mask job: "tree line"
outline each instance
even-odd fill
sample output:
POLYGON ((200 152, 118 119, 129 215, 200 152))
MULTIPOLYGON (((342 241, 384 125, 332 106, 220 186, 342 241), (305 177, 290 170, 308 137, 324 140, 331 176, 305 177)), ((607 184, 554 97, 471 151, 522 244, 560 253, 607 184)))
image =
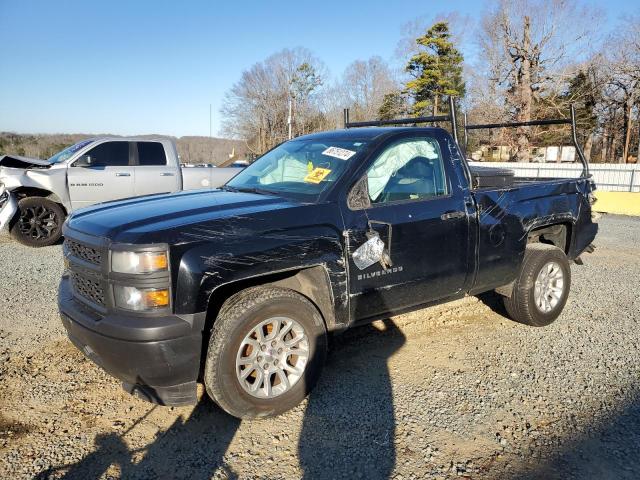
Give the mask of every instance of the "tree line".
MULTIPOLYGON (((184 136, 179 138, 169 137, 175 140, 181 163, 200 164, 211 163, 215 165, 226 164, 230 159, 230 155, 234 154, 234 159, 244 159, 248 152, 245 141, 197 136, 184 136)), ((0 155, 11 154, 33 158, 46 159, 67 147, 82 140, 96 137, 101 135, 89 134, 19 134, 7 132, 0 132, 0 155)))
MULTIPOLYGON (((485 123, 567 117, 570 103, 576 106, 579 139, 590 162, 628 162, 637 160, 640 138, 640 16, 629 16, 617 23, 611 32, 602 32, 603 13, 573 0, 495 0, 490 2, 477 20, 454 13, 427 20, 419 19, 405 27, 394 58, 387 61, 378 56, 352 62, 337 80, 332 80, 325 64, 310 51, 302 47, 282 50, 246 70, 226 95, 221 109, 224 134, 244 140, 251 153, 260 154, 292 136, 341 127, 343 108, 350 108, 350 119, 354 121, 447 113, 447 96, 455 96, 459 112, 465 112, 470 123, 485 123)), ((534 147, 570 144, 568 128, 546 126, 473 132, 468 138, 470 151, 485 145, 508 145, 512 160, 529 161, 534 147)))

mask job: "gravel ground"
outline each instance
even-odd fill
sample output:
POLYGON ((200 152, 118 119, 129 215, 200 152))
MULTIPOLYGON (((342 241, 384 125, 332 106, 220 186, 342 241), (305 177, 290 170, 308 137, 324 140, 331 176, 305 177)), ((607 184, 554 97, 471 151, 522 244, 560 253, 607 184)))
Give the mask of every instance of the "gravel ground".
POLYGON ((616 478, 640 478, 640 298, 640 219, 609 216, 601 218, 596 253, 585 256, 585 266, 573 266, 573 288, 566 310, 554 325, 537 329, 516 324, 504 318, 495 297, 472 298, 402 316, 351 331, 333 341, 326 370, 315 392, 298 408, 274 419, 242 422, 230 417, 204 398, 196 407, 171 408, 155 407, 120 392, 119 384, 81 356, 66 340, 56 314, 55 294, 62 263, 60 246, 32 251, 12 243, 0 243, 0 478, 282 478, 616 478))

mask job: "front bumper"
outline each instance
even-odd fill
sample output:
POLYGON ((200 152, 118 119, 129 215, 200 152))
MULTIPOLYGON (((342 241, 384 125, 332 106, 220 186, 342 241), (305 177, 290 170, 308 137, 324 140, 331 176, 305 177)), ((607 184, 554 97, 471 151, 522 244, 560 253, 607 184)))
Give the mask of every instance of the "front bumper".
POLYGON ((111 375, 121 380, 125 390, 148 401, 162 405, 177 406, 197 403, 196 390, 200 364, 202 344, 202 328, 204 324, 204 313, 187 318, 173 315, 157 318, 125 317, 121 315, 99 315, 75 299, 72 293, 69 278, 65 274, 60 283, 58 301, 62 322, 72 343, 91 360, 111 375))
POLYGON ((18 210, 18 202, 14 195, 4 189, 4 186, 0 186, 0 234, 8 235, 11 221, 18 210))

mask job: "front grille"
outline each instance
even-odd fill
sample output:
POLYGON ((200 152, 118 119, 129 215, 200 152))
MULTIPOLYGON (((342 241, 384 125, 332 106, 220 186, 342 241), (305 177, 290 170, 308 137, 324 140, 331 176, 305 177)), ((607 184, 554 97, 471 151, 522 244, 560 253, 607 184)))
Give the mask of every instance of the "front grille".
POLYGON ((102 262, 102 253, 98 249, 85 245, 81 244, 70 239, 65 239, 64 245, 68 255, 73 256, 80 259, 93 264, 100 266, 102 262))
POLYGON ((104 290, 100 283, 73 272, 70 273, 71 279, 71 283, 74 293, 100 306, 105 306, 104 290))

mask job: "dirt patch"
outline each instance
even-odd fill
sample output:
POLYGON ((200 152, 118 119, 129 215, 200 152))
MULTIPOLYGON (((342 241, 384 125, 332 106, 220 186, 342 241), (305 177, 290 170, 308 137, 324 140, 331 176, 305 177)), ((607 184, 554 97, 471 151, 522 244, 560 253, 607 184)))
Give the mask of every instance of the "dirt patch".
POLYGON ((8 447, 11 443, 33 431, 31 427, 25 424, 16 421, 10 420, 0 413, 0 451, 1 451, 8 447))
POLYGON ((11 437, 15 438, 19 436, 30 432, 31 429, 27 425, 17 422, 9 420, 0 413, 0 440, 11 437))

